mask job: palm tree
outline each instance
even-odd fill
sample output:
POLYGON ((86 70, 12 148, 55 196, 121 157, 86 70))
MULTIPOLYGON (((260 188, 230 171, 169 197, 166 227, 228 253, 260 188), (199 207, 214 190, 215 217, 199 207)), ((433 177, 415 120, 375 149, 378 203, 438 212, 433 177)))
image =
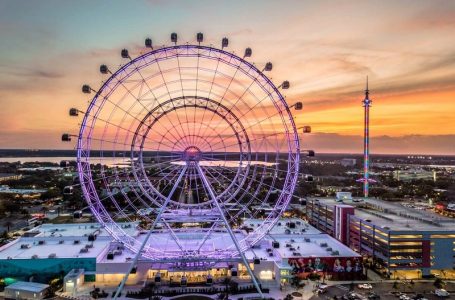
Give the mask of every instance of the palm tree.
POLYGON ((7 228, 7 233, 9 233, 10 229, 10 228, 13 224, 13 222, 9 221, 8 220, 5 224, 7 228))

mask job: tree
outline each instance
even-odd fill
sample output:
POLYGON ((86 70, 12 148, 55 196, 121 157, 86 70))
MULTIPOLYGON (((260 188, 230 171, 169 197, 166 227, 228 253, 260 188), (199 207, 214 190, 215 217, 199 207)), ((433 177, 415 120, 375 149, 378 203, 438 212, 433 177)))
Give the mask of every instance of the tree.
POLYGON ((60 197, 62 192, 59 189, 53 188, 50 189, 40 195, 40 199, 42 200, 46 200, 55 198, 60 197))
POLYGON ((1 234, 0 238, 3 239, 7 239, 9 236, 7 231, 5 231, 1 234))
POLYGON ((443 280, 440 278, 436 278, 433 284, 437 289, 439 289, 443 288, 445 284, 443 280))
POLYGON ((395 290, 398 290, 399 289, 399 285, 397 281, 394 281, 392 288, 395 290))

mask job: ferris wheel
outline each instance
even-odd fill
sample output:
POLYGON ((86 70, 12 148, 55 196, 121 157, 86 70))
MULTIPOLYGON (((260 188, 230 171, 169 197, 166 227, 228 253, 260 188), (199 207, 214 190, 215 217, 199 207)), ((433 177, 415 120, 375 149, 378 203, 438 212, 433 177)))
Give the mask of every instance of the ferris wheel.
POLYGON ((125 48, 120 53, 125 62, 117 71, 101 64, 99 71, 107 77, 99 90, 84 84, 81 92, 94 95, 85 111, 75 108, 70 109, 70 116, 83 115, 78 135, 64 134, 61 140, 70 142, 73 135, 77 141, 77 164, 81 189, 91 211, 104 228, 118 241, 139 256, 152 260, 202 258, 222 259, 242 256, 245 251, 260 241, 277 222, 290 201, 298 178, 300 149, 299 138, 292 111, 302 109, 301 101, 289 106, 281 92, 291 86, 287 80, 276 86, 264 73, 272 71, 272 63, 253 64, 249 60, 253 51, 248 47, 241 56, 228 51, 228 38, 222 38, 221 48, 202 45, 203 35, 199 33, 194 44, 177 44, 177 34, 173 33, 170 38, 173 45, 154 48, 151 39, 146 39, 143 53, 133 59, 125 48), (125 222, 135 223, 142 234, 134 235, 125 222), (252 225, 246 221, 261 220, 252 225))

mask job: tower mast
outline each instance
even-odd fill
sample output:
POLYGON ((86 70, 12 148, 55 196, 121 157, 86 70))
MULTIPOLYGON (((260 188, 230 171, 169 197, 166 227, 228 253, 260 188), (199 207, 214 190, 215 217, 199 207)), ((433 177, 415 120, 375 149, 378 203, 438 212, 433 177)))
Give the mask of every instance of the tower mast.
POLYGON ((367 75, 365 94, 365 98, 362 102, 364 109, 364 176, 362 180, 363 182, 363 189, 364 197, 368 199, 369 193, 369 181, 370 183, 369 174, 369 110, 372 102, 369 98, 368 79, 367 75))

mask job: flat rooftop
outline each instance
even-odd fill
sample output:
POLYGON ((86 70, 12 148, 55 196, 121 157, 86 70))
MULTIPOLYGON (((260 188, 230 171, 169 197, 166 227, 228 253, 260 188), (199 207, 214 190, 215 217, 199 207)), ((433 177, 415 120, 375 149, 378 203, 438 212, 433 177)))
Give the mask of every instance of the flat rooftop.
POLYGON ((371 220, 371 223, 381 227, 387 227, 394 231, 406 231, 410 230, 415 231, 455 231, 455 219, 439 215, 429 209, 417 209, 403 205, 406 202, 391 202, 378 199, 370 199, 357 202, 346 200, 343 202, 338 202, 333 198, 316 198, 322 203, 328 205, 338 205, 343 204, 355 207, 355 216, 367 220, 371 220))
POLYGON ((358 207, 362 203, 356 203, 355 215, 361 218, 370 220, 377 225, 383 227, 388 227, 392 230, 401 231, 418 231, 455 231, 455 220, 437 214, 430 210, 419 210, 405 206, 400 203, 389 202, 373 199, 369 199, 364 203, 368 208, 366 209, 358 207))
POLYGON ((274 237, 274 239, 280 243, 280 248, 275 250, 277 250, 281 258, 310 257, 361 257, 357 253, 337 240, 327 234, 306 234, 303 236, 284 236, 274 237))
MULTIPOLYGON (((310 225, 304 220, 296 218, 281 218, 277 223, 271 230, 269 233, 270 235, 281 234, 317 234, 322 232, 310 225), (293 224, 291 227, 291 222, 293 224)), ((243 224, 253 229, 261 225, 263 220, 256 219, 246 219, 243 224)))
MULTIPOLYGON (((109 233, 104 229, 103 229, 99 223, 80 223, 58 224, 47 224, 47 223, 33 229, 32 231, 39 231, 38 237, 60 237, 64 236, 69 237, 81 237, 96 233, 97 237, 110 237, 109 233)), ((124 223, 120 224, 121 228, 129 235, 136 236, 140 233, 137 229, 137 223, 133 222, 131 223, 124 223)))
POLYGON ((25 291, 26 291, 38 293, 43 291, 49 287, 49 285, 40 283, 33 282, 17 281, 4 288, 9 289, 25 291))
POLYGON ((98 239, 93 242, 89 242, 87 238, 77 237, 22 237, 0 248, 0 259, 45 259, 54 257, 55 258, 96 258, 109 244, 111 239, 98 239), (86 245, 89 245, 86 253, 85 250, 81 253, 81 249, 85 249, 86 245))
MULTIPOLYGON (((117 247, 118 243, 114 242, 112 237, 97 223, 79 223, 75 224, 44 224, 33 229, 37 234, 30 237, 22 237, 0 248, 0 259, 44 259, 52 257, 59 258, 95 258, 100 263, 122 263, 130 261, 134 258, 134 254, 126 248, 118 251, 117 247), (95 233, 97 237, 94 241, 88 241, 88 236, 95 233), (108 252, 115 253, 113 259, 107 259, 108 252)), ((303 220, 295 218, 280 219, 280 220, 265 238, 258 245, 245 253, 248 259, 259 258, 271 261, 279 261, 286 258, 319 256, 324 257, 336 256, 343 257, 357 257, 356 253, 335 239, 311 226, 303 220), (272 241, 278 241, 281 247, 277 249, 272 247, 272 241)), ((180 250, 174 238, 178 238, 180 245, 186 249, 198 249, 205 237, 205 232, 196 232, 189 229, 177 229, 173 238, 167 231, 157 232, 151 235, 149 244, 163 252, 164 257, 173 255, 166 255, 180 250)), ((206 240, 200 248, 201 252, 208 251, 221 251, 233 245, 229 234, 225 232, 214 232, 206 240)), ((124 223, 120 225, 125 231, 141 240, 145 238, 147 234, 140 234, 136 227, 136 223, 124 223)), ((247 219, 243 223, 250 228, 256 228, 263 220, 247 219)), ((246 233, 242 231, 236 231, 237 239, 243 239, 246 233)))

